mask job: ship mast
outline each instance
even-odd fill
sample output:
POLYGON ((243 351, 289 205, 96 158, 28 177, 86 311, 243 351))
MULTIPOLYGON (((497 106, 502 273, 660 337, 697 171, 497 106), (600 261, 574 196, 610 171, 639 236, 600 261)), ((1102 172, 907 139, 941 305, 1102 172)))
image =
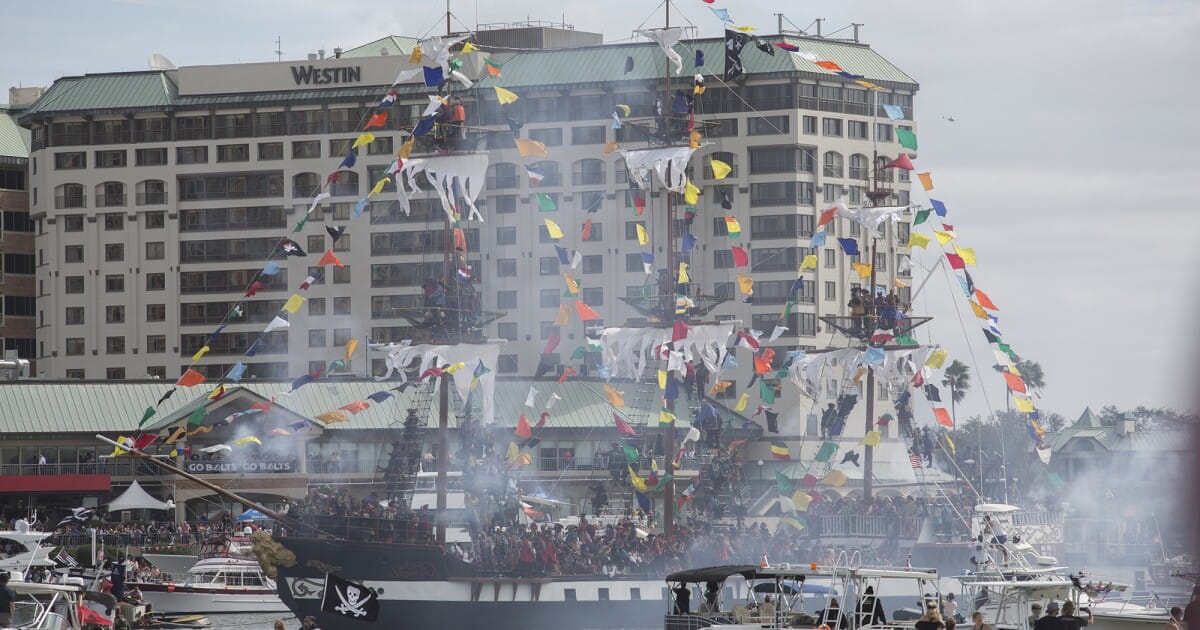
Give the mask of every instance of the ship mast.
MULTIPOLYGON (((674 532, 674 479, 675 425, 674 420, 662 428, 664 447, 664 468, 667 480, 663 490, 663 509, 664 513, 663 524, 664 536, 671 537, 674 532)), ((670 282, 671 287, 679 287, 677 256, 675 249, 675 230, 673 193, 669 190, 665 190, 667 245, 667 280, 674 278, 674 282, 670 282)), ((671 92, 670 60, 664 57, 664 96, 663 105, 664 109, 670 106, 671 92)), ((678 311, 674 306, 673 300, 664 300, 670 314, 672 327, 679 318, 678 311)), ((665 0, 665 28, 670 28, 670 8, 671 0, 665 0)), ((674 414, 675 400, 666 400, 665 405, 674 414)), ((668 145, 670 142, 671 121, 668 117, 667 132, 668 145)), ((672 178, 676 175, 670 172, 672 178)))
MULTIPOLYGON (((866 193, 872 207, 879 207, 893 192, 880 186, 880 169, 877 142, 878 144, 878 92, 872 90, 872 100, 871 135, 873 143, 870 186, 866 193)), ((868 290, 869 300, 866 306, 872 322, 877 322, 879 314, 875 306, 878 238, 872 232, 869 264, 871 270, 868 290)), ((865 435, 874 429, 875 403, 875 370, 868 367, 866 376, 865 427, 865 435)), ((864 446, 863 481, 863 497, 868 500, 872 499, 874 481, 873 476, 873 447, 868 444, 864 446)), ((870 346, 870 331, 865 345, 870 346)))

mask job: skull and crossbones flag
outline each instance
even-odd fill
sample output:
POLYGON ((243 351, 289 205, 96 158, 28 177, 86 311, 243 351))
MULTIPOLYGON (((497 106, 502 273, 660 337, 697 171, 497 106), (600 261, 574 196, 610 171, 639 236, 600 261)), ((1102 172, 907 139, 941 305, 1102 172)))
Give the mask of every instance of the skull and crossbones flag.
POLYGON ((325 585, 322 598, 321 608, 322 612, 338 615, 362 621, 375 622, 379 613, 379 603, 378 596, 370 589, 362 585, 338 577, 328 572, 325 577, 325 585))

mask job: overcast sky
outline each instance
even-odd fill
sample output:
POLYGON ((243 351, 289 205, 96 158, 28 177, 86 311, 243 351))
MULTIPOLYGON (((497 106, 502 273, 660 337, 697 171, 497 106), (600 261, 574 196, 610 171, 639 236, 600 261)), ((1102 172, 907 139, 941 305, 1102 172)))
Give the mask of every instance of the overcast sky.
MULTIPOLYGON (((1194 201, 1197 169, 1187 153, 1200 143, 1200 133, 1184 112, 1196 107, 1195 65, 1200 59, 1200 3, 1187 0, 1019 0, 1007 2, 839 0, 796 3, 785 16, 801 29, 824 17, 826 34, 854 22, 864 23, 862 39, 921 83, 915 106, 921 150, 916 166, 933 173, 937 197, 948 204, 961 244, 977 250, 976 284, 999 305, 1004 338, 1024 357, 1042 363, 1048 385, 1039 406, 1074 418, 1088 405, 1192 407, 1198 315, 1196 238, 1200 224, 1194 201)), ((274 60, 275 37, 280 35, 285 59, 297 59, 319 48, 352 47, 388 34, 419 35, 443 31, 441 2, 341 0, 127 0, 111 2, 6 3, 0 48, 0 86, 47 85, 61 75, 144 69, 149 53, 160 52, 180 66, 274 60)), ((935 340, 950 347, 951 356, 981 369, 958 417, 1004 408, 1004 386, 968 307, 939 270, 917 303, 938 319, 931 325, 935 340), (966 319, 965 335, 952 306, 956 300, 966 319)), ((558 15, 536 14, 533 3, 515 14, 509 1, 453 2, 457 28, 525 19, 564 21, 580 29, 603 32, 607 41, 626 39, 639 24, 662 25, 662 10, 649 1, 560 1, 558 15)), ((760 34, 776 32, 777 3, 759 0, 717 1, 740 24, 758 25, 760 34)), ((693 23, 701 36, 719 36, 722 27, 700 0, 683 0, 672 6, 672 24, 693 23)))

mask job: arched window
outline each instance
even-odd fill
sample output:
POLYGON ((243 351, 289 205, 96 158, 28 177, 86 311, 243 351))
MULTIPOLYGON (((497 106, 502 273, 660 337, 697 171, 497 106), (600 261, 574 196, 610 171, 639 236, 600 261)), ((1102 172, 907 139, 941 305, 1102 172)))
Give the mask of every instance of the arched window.
POLYGON ((572 185, 602 185, 606 183, 606 176, 603 160, 591 158, 586 158, 574 162, 572 168, 572 185))
POLYGON ((157 205, 166 203, 165 190, 165 182, 161 180, 155 180, 144 180, 136 184, 137 205, 157 205))
POLYGON ((351 171, 341 171, 339 179, 333 182, 330 191, 333 196, 357 196, 359 193, 359 177, 358 173, 351 171))
POLYGON ((849 178, 852 179, 864 180, 868 179, 869 171, 869 160, 865 155, 859 154, 855 154, 850 157, 849 166, 849 178))
POLYGON ((824 154, 823 161, 823 176, 840 178, 844 176, 843 171, 844 166, 843 157, 839 152, 829 151, 824 154))
POLYGON ((84 191, 84 187, 80 184, 74 183, 66 183, 58 186, 55 191, 56 199, 56 208, 82 208, 86 206, 86 195, 84 191))
POLYGON ((517 165, 510 163, 505 163, 501 162, 489 166, 486 179, 486 188, 489 190, 502 190, 519 188, 519 178, 517 172, 517 165))
POLYGON ((110 181, 98 184, 95 190, 97 207, 121 207, 125 205, 125 185, 121 182, 110 181))
POLYGON ((707 179, 716 179, 713 173, 711 165, 711 160, 715 159, 724 163, 731 167, 731 171, 727 177, 736 177, 738 173, 737 163, 735 154, 730 152, 713 152, 708 159, 704 160, 704 174, 707 179))
POLYGON ((894 171, 900 169, 884 169, 883 167, 893 159, 885 156, 879 156, 876 160, 875 168, 878 175, 877 176, 880 181, 890 182, 894 181, 894 171))
POLYGON ((293 178, 293 198, 306 198, 314 196, 320 188, 321 182, 319 174, 309 172, 296 174, 293 178))
POLYGON ((559 163, 552 161, 546 160, 531 164, 530 166, 542 174, 543 178, 537 186, 549 187, 562 185, 562 178, 561 167, 559 163))

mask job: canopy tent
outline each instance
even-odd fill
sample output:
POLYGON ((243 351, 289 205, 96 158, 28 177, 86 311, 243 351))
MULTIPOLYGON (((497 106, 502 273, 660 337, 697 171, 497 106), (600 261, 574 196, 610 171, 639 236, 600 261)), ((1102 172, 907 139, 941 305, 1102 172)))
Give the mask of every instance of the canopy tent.
POLYGON ((170 503, 157 500, 144 490, 136 480, 123 493, 107 505, 109 512, 133 509, 167 510, 174 506, 170 503))
POLYGON ((255 509, 248 509, 236 518, 236 522, 244 522, 260 520, 272 520, 268 516, 255 509))

